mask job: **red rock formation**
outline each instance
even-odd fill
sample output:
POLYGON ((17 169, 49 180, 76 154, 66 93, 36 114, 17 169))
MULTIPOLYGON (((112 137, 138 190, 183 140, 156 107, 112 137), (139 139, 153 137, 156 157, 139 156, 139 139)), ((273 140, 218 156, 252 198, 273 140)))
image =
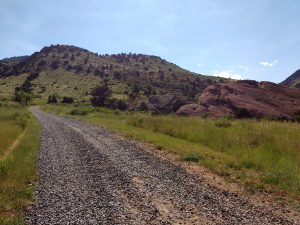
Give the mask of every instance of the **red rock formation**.
POLYGON ((181 107, 176 113, 180 115, 201 115, 206 114, 213 117, 218 117, 226 115, 245 117, 257 117, 266 116, 291 119, 293 114, 300 111, 300 90, 296 88, 291 88, 273 83, 269 82, 259 82, 248 80, 239 81, 230 83, 219 83, 211 85, 205 89, 203 93, 198 100, 198 106, 192 105, 186 105, 181 107))

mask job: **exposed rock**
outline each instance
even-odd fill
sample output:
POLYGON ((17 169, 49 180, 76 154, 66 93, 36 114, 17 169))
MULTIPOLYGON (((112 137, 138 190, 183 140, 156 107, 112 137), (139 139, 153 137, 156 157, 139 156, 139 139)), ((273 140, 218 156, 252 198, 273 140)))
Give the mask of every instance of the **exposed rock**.
POLYGON ((187 116, 192 115, 203 115, 206 109, 206 108, 198 104, 192 103, 194 104, 190 104, 184 105, 177 110, 176 114, 179 115, 187 116))
POLYGON ((295 72, 290 76, 286 79, 280 83, 280 84, 292 87, 300 88, 300 70, 298 70, 295 72))
POLYGON ((199 97, 198 102, 199 106, 191 105, 187 106, 187 105, 181 107, 176 113, 180 115, 201 115, 205 114, 214 117, 218 117, 226 115, 230 115, 238 117, 260 117, 265 116, 286 119, 291 119, 294 113, 300 111, 300 90, 269 82, 259 82, 247 80, 240 81, 229 83, 224 83, 214 84, 206 88, 201 96, 199 97))
POLYGON ((148 108, 152 110, 156 110, 162 113, 170 113, 175 112, 183 105, 187 103, 187 100, 183 97, 170 94, 167 94, 163 95, 154 95, 149 97, 149 103, 147 104, 148 108))

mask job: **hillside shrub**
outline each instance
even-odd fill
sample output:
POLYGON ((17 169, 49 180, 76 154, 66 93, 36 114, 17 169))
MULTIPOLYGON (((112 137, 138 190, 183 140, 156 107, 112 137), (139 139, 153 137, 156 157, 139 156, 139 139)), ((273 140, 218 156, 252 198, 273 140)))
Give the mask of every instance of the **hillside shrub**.
POLYGON ((94 107, 104 107, 107 99, 110 97, 111 93, 111 91, 107 85, 101 85, 103 86, 99 86, 92 90, 91 94, 92 95, 91 102, 94 107))
POLYGON ((251 115, 249 111, 245 108, 239 108, 236 110, 235 117, 240 119, 245 118, 251 118, 251 115))
POLYGON ((69 104, 70 104, 74 103, 74 99, 71 97, 65 97, 67 96, 63 97, 62 103, 69 104))
POLYGON ((294 121, 300 123, 300 111, 295 113, 294 112, 293 119, 294 121))
POLYGON ((118 109, 122 111, 124 111, 128 109, 128 107, 127 103, 123 100, 118 100, 117 105, 118 103, 118 109))
POLYGON ((58 103, 58 100, 57 95, 53 94, 51 95, 49 95, 48 98, 47 104, 54 104, 58 103))

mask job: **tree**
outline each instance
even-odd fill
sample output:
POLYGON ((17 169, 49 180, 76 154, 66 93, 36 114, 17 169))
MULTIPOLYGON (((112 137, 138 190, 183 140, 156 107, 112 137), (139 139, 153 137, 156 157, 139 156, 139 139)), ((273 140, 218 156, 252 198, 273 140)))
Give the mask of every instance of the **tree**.
POLYGON ((48 100, 47 104, 53 104, 58 103, 58 100, 56 95, 54 94, 48 96, 48 100))
POLYGON ((107 99, 110 97, 111 93, 111 91, 107 85, 101 85, 103 86, 99 86, 92 90, 91 94, 92 95, 91 102, 94 107, 104 107, 107 99))
POLYGON ((16 101, 22 104, 23 105, 28 105, 32 98, 32 94, 30 93, 25 92, 24 90, 18 90, 16 87, 15 94, 15 101, 16 101))

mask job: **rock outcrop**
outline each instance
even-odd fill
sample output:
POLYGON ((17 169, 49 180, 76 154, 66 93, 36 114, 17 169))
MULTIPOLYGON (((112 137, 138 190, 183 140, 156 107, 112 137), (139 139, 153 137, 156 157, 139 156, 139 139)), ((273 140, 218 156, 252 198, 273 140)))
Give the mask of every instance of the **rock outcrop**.
POLYGON ((225 115, 229 115, 237 117, 263 117, 265 116, 274 118, 291 119, 295 113, 300 112, 300 90, 296 88, 292 88, 269 82, 258 82, 250 80, 244 80, 230 83, 219 83, 211 85, 205 89, 203 93, 198 100, 198 104, 186 105, 182 106, 176 113, 180 115, 207 115, 213 117, 220 117, 225 115))

